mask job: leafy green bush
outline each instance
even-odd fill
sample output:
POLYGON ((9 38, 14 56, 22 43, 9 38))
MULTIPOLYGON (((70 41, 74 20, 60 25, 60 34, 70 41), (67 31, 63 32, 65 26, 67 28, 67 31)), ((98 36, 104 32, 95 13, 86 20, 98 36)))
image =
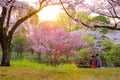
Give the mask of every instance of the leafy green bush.
POLYGON ((106 34, 109 30, 110 29, 104 28, 101 30, 101 33, 106 34))
POLYGON ((120 45, 117 45, 106 39, 105 39, 103 44, 101 45, 104 47, 110 47, 110 48, 105 50, 103 55, 105 59, 108 66, 120 66, 120 45))
POLYGON ((80 56, 76 61, 78 65, 78 67, 89 67, 90 54, 88 50, 86 49, 82 49, 80 50, 76 53, 80 55, 80 56))
POLYGON ((87 35, 82 38, 89 43, 94 43, 95 40, 93 36, 87 35))

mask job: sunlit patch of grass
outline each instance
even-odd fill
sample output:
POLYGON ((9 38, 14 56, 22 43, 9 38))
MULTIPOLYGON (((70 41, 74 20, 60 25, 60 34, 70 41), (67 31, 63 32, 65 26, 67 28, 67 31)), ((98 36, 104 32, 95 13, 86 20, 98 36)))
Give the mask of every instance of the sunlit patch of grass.
MULTIPOLYGON (((61 68, 70 69, 77 69, 78 67, 74 64, 61 64, 61 68)), ((60 66, 60 65, 59 64, 59 66, 60 66)))
POLYGON ((41 64, 43 63, 40 64, 36 62, 30 61, 26 59, 21 59, 23 60, 12 60, 11 62, 11 66, 14 67, 33 67, 44 68, 51 67, 51 65, 49 64, 41 64))
POLYGON ((26 59, 21 59, 23 60, 11 60, 11 62, 10 62, 12 67, 32 67, 45 68, 51 68, 49 67, 59 68, 70 69, 74 69, 79 68, 74 64, 61 64, 54 66, 50 64, 40 63, 34 61, 30 61, 26 59))

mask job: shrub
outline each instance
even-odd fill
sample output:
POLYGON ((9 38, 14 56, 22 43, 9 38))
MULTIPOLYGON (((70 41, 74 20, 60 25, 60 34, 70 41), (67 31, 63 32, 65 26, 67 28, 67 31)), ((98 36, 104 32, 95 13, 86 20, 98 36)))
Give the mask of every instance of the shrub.
POLYGON ((120 68, 120 45, 117 45, 113 43, 106 39, 102 45, 105 47, 108 47, 109 45, 110 49, 105 50, 103 55, 105 59, 107 65, 109 66, 113 65, 111 66, 117 66, 118 67, 119 66, 120 68))

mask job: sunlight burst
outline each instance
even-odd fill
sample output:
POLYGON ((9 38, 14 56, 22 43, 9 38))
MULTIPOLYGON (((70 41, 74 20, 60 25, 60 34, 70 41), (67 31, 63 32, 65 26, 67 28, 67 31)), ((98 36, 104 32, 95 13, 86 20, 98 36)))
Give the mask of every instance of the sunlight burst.
POLYGON ((43 9, 43 10, 38 13, 39 17, 40 20, 43 21, 48 21, 46 20, 50 21, 54 21, 58 18, 57 17, 61 11, 60 6, 48 6, 43 9))

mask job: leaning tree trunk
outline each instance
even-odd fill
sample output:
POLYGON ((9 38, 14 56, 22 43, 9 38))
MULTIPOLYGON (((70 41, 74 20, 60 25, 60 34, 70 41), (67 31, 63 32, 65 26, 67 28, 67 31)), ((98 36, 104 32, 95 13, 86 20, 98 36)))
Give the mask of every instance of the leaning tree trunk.
POLYGON ((7 38, 2 39, 1 41, 2 53, 2 57, 1 66, 10 66, 10 62, 11 50, 10 43, 11 45, 11 39, 7 37, 7 38))

